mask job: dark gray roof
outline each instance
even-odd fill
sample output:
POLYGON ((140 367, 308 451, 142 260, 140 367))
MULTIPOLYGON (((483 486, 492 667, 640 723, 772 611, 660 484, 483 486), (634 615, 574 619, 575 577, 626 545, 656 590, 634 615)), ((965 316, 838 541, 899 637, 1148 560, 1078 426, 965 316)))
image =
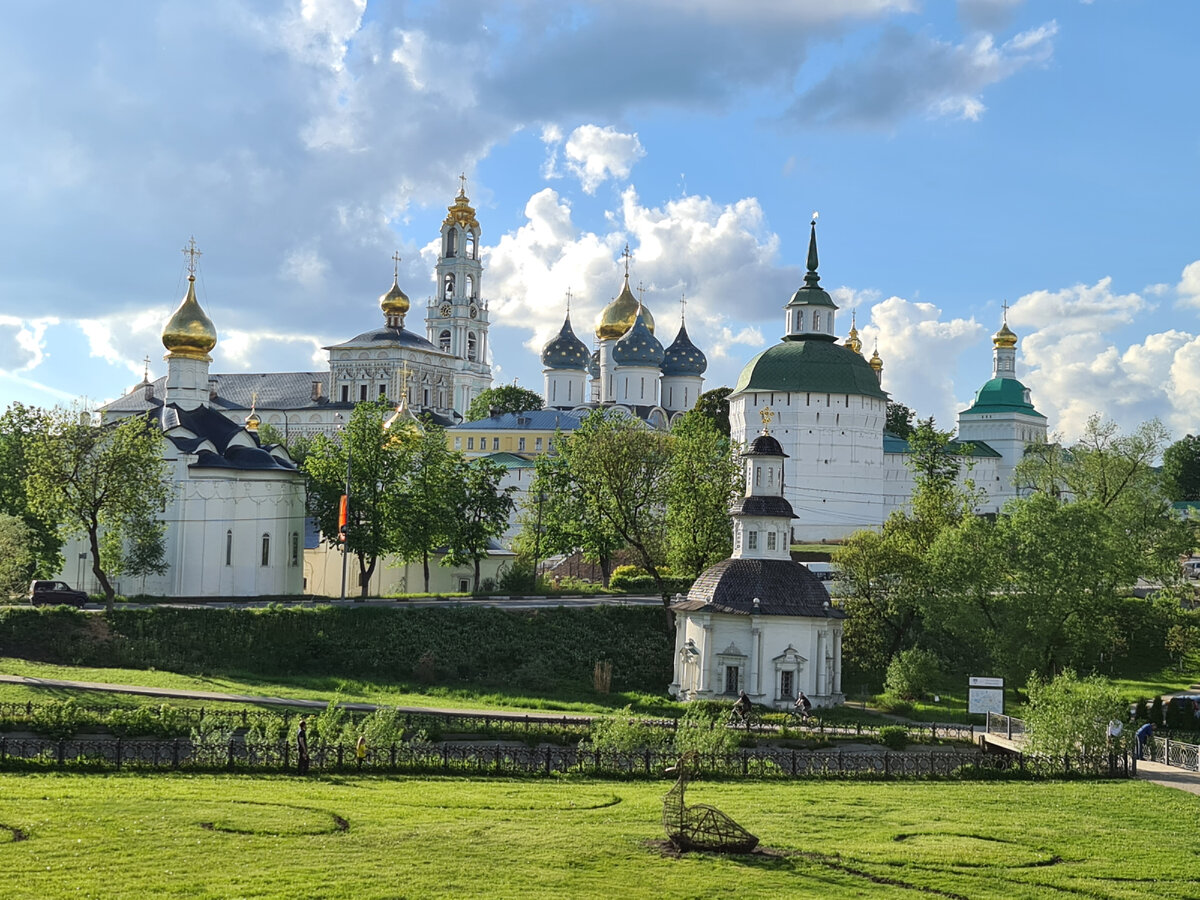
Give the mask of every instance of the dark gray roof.
POLYGON ((783 450, 777 439, 767 434, 760 434, 754 438, 747 449, 740 455, 744 456, 771 456, 787 458, 787 454, 783 450))
POLYGON ((437 348, 425 338, 417 335, 403 328, 385 327, 362 333, 347 341, 329 346, 323 349, 333 349, 357 346, 365 344, 380 344, 412 347, 416 347, 446 356, 450 356, 437 348))
MULTIPOLYGON (((258 410, 297 410, 323 408, 350 408, 355 404, 330 401, 328 395, 329 372, 292 372, 286 373, 209 374, 217 396, 209 402, 218 409, 248 411, 255 404, 258 410), (315 402, 312 398, 312 382, 321 382, 321 398, 315 402)), ((140 384, 128 393, 103 407, 106 412, 140 412, 161 407, 166 391, 166 377, 162 376, 150 385, 140 384)))
POLYGON ((781 496, 769 496, 755 495, 737 499, 731 507, 731 515, 785 517, 790 520, 796 516, 789 501, 781 496))
POLYGON ((297 472, 296 467, 289 459, 277 457, 261 446, 257 435, 232 422, 223 414, 207 406, 201 406, 194 409, 183 409, 173 403, 159 408, 149 413, 149 418, 161 426, 167 439, 181 452, 197 455, 197 461, 190 465, 194 468, 222 468, 240 470, 271 470, 297 472), (177 426, 191 432, 196 438, 168 433, 177 426), (250 436, 254 442, 253 447, 234 440, 240 435, 250 436), (213 448, 202 446, 207 441, 213 448))
POLYGON ((589 410, 534 410, 517 413, 505 413, 473 421, 463 421, 448 430, 513 430, 518 429, 571 431, 578 428, 583 418, 588 414, 589 410))
POLYGON ((694 583, 685 600, 672 604, 672 609, 679 611, 704 611, 733 614, 844 618, 844 613, 831 605, 826 606, 830 598, 823 584, 804 566, 791 560, 769 559, 727 559, 706 570, 694 583), (760 602, 756 609, 753 602, 756 597, 760 602))

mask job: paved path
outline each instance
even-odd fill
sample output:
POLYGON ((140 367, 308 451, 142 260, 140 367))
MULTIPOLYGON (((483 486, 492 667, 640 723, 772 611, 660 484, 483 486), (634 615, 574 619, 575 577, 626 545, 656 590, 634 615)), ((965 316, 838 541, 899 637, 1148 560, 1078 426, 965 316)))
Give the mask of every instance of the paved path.
POLYGON ((1140 759, 1137 763, 1137 777, 1160 785, 1185 791, 1193 794, 1200 795, 1200 773, 1193 771, 1140 759))
MULTIPOLYGON (((328 701, 246 695, 218 692, 42 678, 14 675, 0 675, 0 682, 42 688, 59 688, 132 694, 140 696, 279 706, 323 710, 328 706, 328 701)), ((467 716, 542 719, 560 721, 564 719, 590 721, 592 716, 564 713, 458 709, 423 706, 386 706, 390 709, 397 709, 401 712, 467 716)), ((375 704, 348 702, 340 702, 339 706, 348 710, 370 712, 380 708, 375 704)))

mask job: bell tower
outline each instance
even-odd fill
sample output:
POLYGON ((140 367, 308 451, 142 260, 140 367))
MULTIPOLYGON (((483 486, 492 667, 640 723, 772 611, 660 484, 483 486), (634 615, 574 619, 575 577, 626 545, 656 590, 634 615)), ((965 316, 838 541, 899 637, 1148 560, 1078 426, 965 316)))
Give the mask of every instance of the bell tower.
POLYGON ((465 191, 466 177, 462 174, 460 189, 442 224, 438 261, 436 267, 437 289, 428 306, 426 321, 428 339, 434 346, 460 360, 464 377, 456 380, 456 393, 452 406, 464 411, 475 396, 492 384, 488 360, 488 309, 481 290, 482 271, 479 223, 465 191))

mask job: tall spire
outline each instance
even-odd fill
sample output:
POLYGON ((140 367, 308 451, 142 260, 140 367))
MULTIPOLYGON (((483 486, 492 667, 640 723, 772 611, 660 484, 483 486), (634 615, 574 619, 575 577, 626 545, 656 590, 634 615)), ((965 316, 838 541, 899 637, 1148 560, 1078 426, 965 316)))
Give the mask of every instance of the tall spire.
POLYGON ((814 211, 810 226, 810 239, 807 258, 807 267, 808 271, 805 277, 805 283, 809 286, 815 287, 819 284, 818 265, 818 255, 815 232, 816 221, 818 217, 818 213, 814 211))

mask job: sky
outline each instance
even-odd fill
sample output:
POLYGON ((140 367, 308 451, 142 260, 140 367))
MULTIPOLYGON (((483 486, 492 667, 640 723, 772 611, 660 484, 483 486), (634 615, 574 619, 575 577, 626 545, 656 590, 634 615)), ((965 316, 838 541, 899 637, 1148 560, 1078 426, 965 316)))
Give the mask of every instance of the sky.
POLYGON ((193 235, 199 248, 198 297, 219 331, 212 372, 310 371, 327 368, 323 347, 382 324, 377 298, 391 286, 393 252, 401 253, 399 284, 414 301, 406 324, 422 336, 441 222, 464 176, 481 227, 494 380, 542 390, 540 347, 561 327, 569 290, 575 332, 590 345, 595 315, 621 288, 624 246, 631 248, 630 276, 669 344, 683 311, 691 338, 709 357, 705 388, 732 385, 746 361, 781 338, 784 306, 803 278, 810 219, 816 211, 821 281, 840 307, 836 329, 844 337, 854 315, 867 355, 877 346, 889 395, 947 429, 991 373, 991 339, 1005 313, 1019 340, 1018 373, 1054 433, 1069 441, 1097 411, 1128 429, 1157 416, 1177 438, 1200 429, 1200 111, 1194 55, 1200 8, 1193 0, 616 0, 377 2, 369 0, 10 2, 0 32, 0 403, 96 405, 120 395, 143 377, 165 374, 160 330, 186 289, 183 247, 193 235))

